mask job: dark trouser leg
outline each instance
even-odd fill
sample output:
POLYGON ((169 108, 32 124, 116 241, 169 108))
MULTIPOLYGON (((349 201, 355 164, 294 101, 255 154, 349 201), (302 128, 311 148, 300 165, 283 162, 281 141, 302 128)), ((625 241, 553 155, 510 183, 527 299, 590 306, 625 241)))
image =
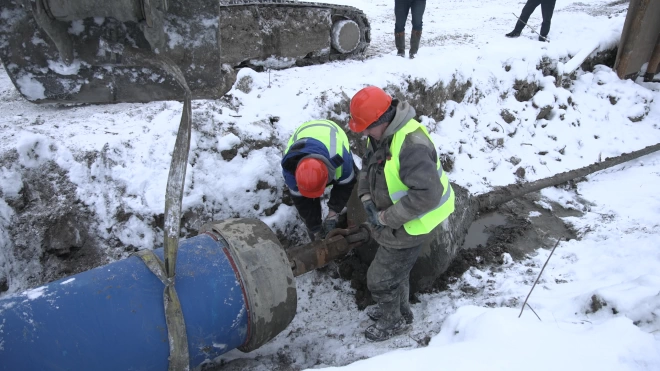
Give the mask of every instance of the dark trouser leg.
MULTIPOLYGON (((381 246, 378 250, 375 257, 368 270, 367 275, 367 284, 371 294, 383 311, 383 316, 377 321, 376 326, 381 329, 391 328, 395 324, 401 319, 401 297, 405 288, 399 286, 408 284, 410 272, 421 250, 421 245, 415 247, 406 249, 392 249, 381 246)), ((405 301, 409 300, 406 296, 405 301)))
POLYGON ((321 198, 315 198, 313 199, 300 196, 296 196, 292 195, 293 202, 300 216, 303 220, 307 228, 311 240, 314 240, 314 234, 320 231, 322 224, 321 215, 322 211, 321 206, 321 198))
POLYGON ((411 9, 412 25, 412 31, 422 31, 423 19, 423 15, 425 10, 426 0, 413 0, 410 9, 411 9))
POLYGON ((406 278, 399 286, 399 290, 400 310, 402 315, 408 324, 413 323, 413 316, 412 311, 410 307, 409 296, 410 296, 409 291, 410 289, 409 278, 406 278))
POLYGON ((426 0, 413 0, 411 5, 412 25, 412 29, 410 43, 410 48, 409 55, 411 59, 416 55, 419 48, 422 33, 423 15, 425 8, 426 0))
POLYGON ((395 5, 394 9, 395 15, 395 33, 401 33, 405 31, 405 25, 408 15, 410 7, 411 0, 395 0, 395 5))
POLYGON ((528 0, 522 10, 519 18, 514 29, 514 32, 521 32, 525 26, 534 10, 538 7, 542 0, 528 0))
POLYGON ((541 3, 542 16, 543 20, 540 32, 541 36, 545 37, 548 35, 550 27, 556 0, 543 0, 541 3))

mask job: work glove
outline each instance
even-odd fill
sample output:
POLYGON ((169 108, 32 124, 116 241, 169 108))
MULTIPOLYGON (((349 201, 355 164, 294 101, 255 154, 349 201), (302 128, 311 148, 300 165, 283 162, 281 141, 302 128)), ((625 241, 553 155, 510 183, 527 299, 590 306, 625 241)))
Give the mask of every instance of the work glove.
POLYGON ((379 212, 373 201, 369 198, 363 199, 363 205, 366 212, 368 221, 375 229, 379 230, 385 226, 379 220, 379 212))
POLYGON ((328 217, 323 221, 322 226, 321 234, 321 238, 324 239, 330 231, 336 228, 338 221, 339 214, 335 214, 334 216, 328 217))

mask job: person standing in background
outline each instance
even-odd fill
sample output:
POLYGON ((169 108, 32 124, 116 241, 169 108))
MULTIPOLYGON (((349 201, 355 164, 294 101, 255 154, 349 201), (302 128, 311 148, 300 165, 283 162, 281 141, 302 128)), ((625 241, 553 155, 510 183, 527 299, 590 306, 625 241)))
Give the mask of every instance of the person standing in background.
POLYGON ((504 35, 507 37, 514 38, 519 37, 524 27, 527 23, 531 15, 538 6, 541 5, 542 17, 543 19, 540 32, 539 41, 546 41, 550 28, 551 20, 555 6, 556 0, 528 0, 523 8, 520 16, 513 31, 504 35))
POLYGON ((410 11, 412 18, 412 30, 411 32, 409 58, 413 59, 417 53, 419 48, 422 33, 423 15, 425 10, 426 0, 395 0, 395 6, 394 10, 395 14, 395 43, 398 56, 405 57, 405 24, 410 11))

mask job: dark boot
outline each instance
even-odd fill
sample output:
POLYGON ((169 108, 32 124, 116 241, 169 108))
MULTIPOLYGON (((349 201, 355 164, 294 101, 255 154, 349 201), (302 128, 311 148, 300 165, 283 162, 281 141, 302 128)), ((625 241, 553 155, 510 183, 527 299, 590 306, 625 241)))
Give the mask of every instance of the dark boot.
POLYGON ((538 40, 542 42, 548 41, 546 37, 547 36, 539 36, 538 40))
POLYGON ((409 55, 410 59, 413 59, 417 53, 419 48, 422 32, 423 31, 419 31, 413 30, 411 34, 409 55))
MULTIPOLYGON (((413 313, 410 307, 409 298, 409 279, 400 284, 398 291, 398 293, 400 304, 400 312, 405 321, 406 324, 412 324, 414 319, 413 313)), ((383 316, 383 312, 379 305, 374 305, 367 310, 367 314, 372 320, 377 321, 383 316)))
POLYGON ((379 306, 383 313, 376 323, 368 327, 365 331, 365 336, 367 340, 374 341, 383 341, 389 339, 394 336, 399 335, 409 330, 410 326, 405 321, 399 311, 399 300, 394 300, 396 301, 379 303, 379 306))
POLYGON ((405 35, 404 31, 399 33, 395 33, 395 43, 397 50, 397 56, 405 57, 405 35))
MULTIPOLYGON (((377 321, 382 317, 383 311, 378 305, 374 305, 367 310, 367 314, 372 320, 377 321)), ((412 324, 414 320, 414 316, 412 312, 408 306, 408 311, 401 310, 402 317, 403 317, 406 324, 412 324)))
POLYGON ((532 3, 528 2, 530 5, 526 5, 523 9, 521 15, 518 19, 514 28, 511 32, 505 35, 506 37, 515 38, 520 36, 523 29, 524 29, 525 25, 529 18, 529 17, 535 8, 535 6, 531 7, 532 3))

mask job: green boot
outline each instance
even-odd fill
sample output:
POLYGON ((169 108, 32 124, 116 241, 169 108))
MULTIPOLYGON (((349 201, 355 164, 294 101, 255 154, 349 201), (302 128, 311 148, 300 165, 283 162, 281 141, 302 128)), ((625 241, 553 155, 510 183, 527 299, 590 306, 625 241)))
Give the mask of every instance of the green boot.
POLYGON ((395 43, 397 50, 397 56, 405 57, 405 35, 404 31, 399 33, 395 33, 395 43))
POLYGON ((410 45, 409 57, 412 59, 414 58, 418 51, 420 43, 422 32, 423 31, 419 31, 413 30, 411 34, 410 45))

